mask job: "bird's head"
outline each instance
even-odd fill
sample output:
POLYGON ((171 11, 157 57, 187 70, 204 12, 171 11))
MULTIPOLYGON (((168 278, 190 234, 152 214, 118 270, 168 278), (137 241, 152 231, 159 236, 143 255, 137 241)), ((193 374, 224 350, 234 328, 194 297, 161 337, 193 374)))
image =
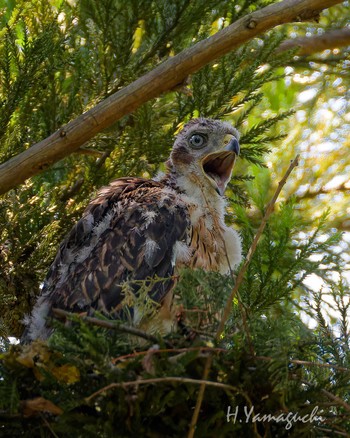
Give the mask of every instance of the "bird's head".
POLYGON ((194 183, 209 193, 216 191, 218 195, 223 196, 231 176, 233 167, 236 159, 239 154, 239 135, 236 129, 232 127, 229 123, 211 119, 199 118, 189 121, 177 136, 170 157, 169 164, 179 178, 190 181, 192 187, 194 183))

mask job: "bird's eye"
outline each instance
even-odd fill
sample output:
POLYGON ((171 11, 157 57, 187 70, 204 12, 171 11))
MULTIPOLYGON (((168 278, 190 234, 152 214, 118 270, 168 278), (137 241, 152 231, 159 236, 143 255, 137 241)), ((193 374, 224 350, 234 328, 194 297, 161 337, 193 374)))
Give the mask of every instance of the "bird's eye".
POLYGON ((200 134, 194 134, 190 137, 189 141, 193 147, 198 149, 203 147, 205 145, 206 139, 204 135, 200 134))

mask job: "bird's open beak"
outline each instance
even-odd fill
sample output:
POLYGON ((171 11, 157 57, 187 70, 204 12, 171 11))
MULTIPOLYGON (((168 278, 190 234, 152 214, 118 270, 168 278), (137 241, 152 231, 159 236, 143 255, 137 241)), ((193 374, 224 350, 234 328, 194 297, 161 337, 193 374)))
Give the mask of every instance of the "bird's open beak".
POLYGON ((204 173, 211 183, 216 191, 221 196, 223 196, 231 176, 233 167, 240 150, 238 140, 232 135, 226 135, 225 137, 224 146, 222 150, 218 152, 211 153, 204 157, 202 161, 202 168, 204 173))

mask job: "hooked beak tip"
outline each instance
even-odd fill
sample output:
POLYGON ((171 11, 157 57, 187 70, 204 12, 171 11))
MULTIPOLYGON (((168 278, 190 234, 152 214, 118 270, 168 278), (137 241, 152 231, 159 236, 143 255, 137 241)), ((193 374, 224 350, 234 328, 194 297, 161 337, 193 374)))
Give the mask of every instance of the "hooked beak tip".
POLYGON ((230 141, 225 148, 226 151, 234 152, 238 157, 240 150, 239 142, 234 136, 230 141))

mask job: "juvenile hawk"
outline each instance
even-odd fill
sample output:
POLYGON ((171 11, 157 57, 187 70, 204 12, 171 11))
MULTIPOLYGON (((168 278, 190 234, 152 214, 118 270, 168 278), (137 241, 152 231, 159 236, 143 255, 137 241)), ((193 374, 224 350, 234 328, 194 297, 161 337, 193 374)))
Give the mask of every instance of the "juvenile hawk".
POLYGON ((48 324, 54 307, 74 312, 90 314, 97 310, 113 318, 124 318, 126 310, 136 324, 145 327, 142 314, 136 306, 131 306, 124 287, 137 297, 143 280, 148 280, 148 296, 159 305, 156 315, 146 326, 147 330, 165 333, 173 329, 172 293, 175 283, 175 275, 182 266, 226 273, 241 261, 241 245, 239 236, 235 230, 226 226, 224 222, 225 201, 223 196, 239 151, 238 132, 228 123, 210 119, 192 119, 177 136, 167 166, 167 173, 153 180, 129 177, 115 180, 109 186, 102 188, 63 242, 45 280, 43 288, 31 315, 27 319, 26 340, 47 338, 52 330, 48 324))

